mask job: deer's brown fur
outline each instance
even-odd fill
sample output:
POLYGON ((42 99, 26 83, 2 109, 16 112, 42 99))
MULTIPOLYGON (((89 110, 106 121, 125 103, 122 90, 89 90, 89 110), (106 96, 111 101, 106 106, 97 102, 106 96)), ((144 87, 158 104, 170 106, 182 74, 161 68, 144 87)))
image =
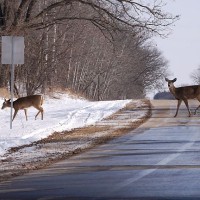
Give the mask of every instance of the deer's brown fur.
MULTIPOLYGON (((13 117, 13 121, 16 116, 18 111, 23 109, 25 113, 26 119, 27 120, 28 120, 27 115, 27 111, 26 109, 32 106, 38 110, 39 110, 35 117, 35 120, 39 114, 40 112, 41 114, 41 119, 43 119, 43 110, 42 106, 43 102, 43 96, 41 95, 31 95, 29 96, 23 97, 16 99, 18 100, 13 101, 13 107, 15 111, 13 117)), ((3 109, 7 107, 11 107, 11 102, 10 98, 9 100, 4 99, 4 104, 3 102, 2 109, 3 109)))
MULTIPOLYGON (((173 95, 178 101, 176 113, 174 117, 176 117, 178 113, 180 105, 183 100, 187 108, 189 114, 189 118, 191 116, 191 112, 189 108, 188 101, 188 99, 197 99, 200 103, 200 85, 193 85, 189 86, 179 87, 176 88, 174 85, 174 83, 177 79, 170 80, 167 78, 164 79, 168 82, 168 87, 170 91, 173 95)), ((194 114, 196 114, 197 111, 200 106, 200 104, 195 110, 194 114)))

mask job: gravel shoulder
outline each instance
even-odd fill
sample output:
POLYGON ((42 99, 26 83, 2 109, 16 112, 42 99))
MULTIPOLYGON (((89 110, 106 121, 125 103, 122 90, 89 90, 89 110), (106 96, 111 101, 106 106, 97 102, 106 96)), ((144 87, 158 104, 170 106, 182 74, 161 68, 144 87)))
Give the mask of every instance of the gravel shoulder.
POLYGON ((54 163, 87 150, 95 146, 106 142, 127 133, 132 130, 136 128, 146 121, 151 115, 151 105, 149 100, 141 100, 140 104, 133 100, 129 103, 122 109, 117 112, 111 116, 99 122, 94 125, 82 128, 75 129, 71 131, 56 132, 49 137, 31 144, 12 148, 4 155, 4 159, 0 161, 1 166, 0 171, 0 182, 7 180, 13 177, 21 175, 30 171, 40 169, 48 166, 54 163))

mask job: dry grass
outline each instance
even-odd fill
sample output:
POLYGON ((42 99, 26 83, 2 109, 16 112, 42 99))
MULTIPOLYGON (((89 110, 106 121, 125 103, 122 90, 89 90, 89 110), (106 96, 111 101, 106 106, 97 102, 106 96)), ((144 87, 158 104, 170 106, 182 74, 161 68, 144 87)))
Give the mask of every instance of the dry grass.
POLYGON ((0 88, 0 97, 3 98, 10 98, 10 94, 8 90, 5 88, 0 88))
POLYGON ((106 131, 110 130, 109 129, 109 127, 104 127, 92 126, 88 126, 86 127, 73 129, 72 131, 67 131, 60 133, 61 132, 56 132, 53 134, 49 136, 49 137, 39 141, 39 143, 55 142, 62 141, 71 141, 78 140, 90 137, 90 136, 95 134, 96 133, 106 131))
MULTIPOLYGON (((43 139, 37 143, 47 143, 63 141, 72 141, 86 139, 90 139, 91 136, 101 132, 108 132, 110 133, 103 136, 102 136, 95 141, 95 144, 99 144, 103 142, 105 142, 116 137, 122 136, 123 135, 136 128, 146 121, 150 116, 151 114, 151 106, 149 101, 147 100, 143 100, 144 103, 143 108, 148 110, 146 116, 143 117, 138 120, 131 123, 125 128, 122 128, 116 129, 111 126, 107 124, 104 126, 93 125, 81 128, 77 128, 70 131, 65 131, 61 133, 60 132, 56 132, 47 138, 43 139)), ((136 109, 135 104, 131 102, 128 104, 122 109, 115 113, 111 116, 105 119, 106 120, 112 120, 117 118, 118 114, 123 113, 123 112, 128 110, 128 111, 136 109)))

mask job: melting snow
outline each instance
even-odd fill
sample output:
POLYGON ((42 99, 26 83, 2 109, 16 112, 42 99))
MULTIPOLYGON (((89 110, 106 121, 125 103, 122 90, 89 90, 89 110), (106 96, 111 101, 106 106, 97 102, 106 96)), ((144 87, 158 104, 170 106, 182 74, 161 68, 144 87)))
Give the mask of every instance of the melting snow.
MULTIPOLYGON (((44 111, 44 120, 40 120, 41 116, 38 116, 37 120, 33 119, 38 111, 34 108, 29 108, 27 112, 28 112, 28 122, 25 118, 24 111, 22 110, 19 111, 13 123, 13 127, 14 128, 10 129, 10 107, 0 111, 0 119, 1 123, 0 132, 0 156, 2 156, 9 148, 31 143, 32 142, 39 140, 48 136, 55 132, 60 132, 66 130, 71 130, 75 128, 91 125, 98 121, 102 120, 103 118, 107 117, 120 109, 132 100, 103 101, 94 102, 81 99, 76 99, 67 95, 62 95, 58 98, 49 98, 45 97, 45 100, 43 105, 44 111)), ((3 99, 0 100, 0 106, 3 102, 3 99)))

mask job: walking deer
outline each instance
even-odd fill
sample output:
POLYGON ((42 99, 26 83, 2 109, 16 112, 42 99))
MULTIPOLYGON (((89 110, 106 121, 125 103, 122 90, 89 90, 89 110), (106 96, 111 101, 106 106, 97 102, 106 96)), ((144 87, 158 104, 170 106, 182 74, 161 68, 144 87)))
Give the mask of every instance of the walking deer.
MULTIPOLYGON (((174 78, 173 80, 170 80, 167 78, 164 79, 168 82, 168 85, 169 89, 172 94, 178 101, 176 113, 174 117, 176 117, 178 113, 180 105, 183 100, 187 108, 189 114, 189 118, 191 116, 191 112, 189 108, 188 101, 188 99, 197 99, 200 103, 200 85, 193 85, 189 86, 179 87, 176 88, 174 85, 174 82, 178 79, 174 78)), ((200 106, 200 104, 195 110, 194 114, 196 114, 197 111, 200 106)))
MULTIPOLYGON (((23 109, 25 113, 26 119, 27 120, 28 120, 27 115, 27 111, 26 109, 32 106, 38 110, 39 110, 35 117, 35 120, 39 114, 40 112, 41 114, 41 118, 43 121, 43 110, 42 106, 43 102, 43 96, 41 95, 30 95, 32 96, 28 96, 19 98, 13 102, 14 113, 12 121, 13 121, 16 116, 18 111, 23 109)), ((3 109, 7 107, 11 107, 11 102, 10 98, 9 100, 4 99, 4 104, 3 102, 2 109, 3 109)))

